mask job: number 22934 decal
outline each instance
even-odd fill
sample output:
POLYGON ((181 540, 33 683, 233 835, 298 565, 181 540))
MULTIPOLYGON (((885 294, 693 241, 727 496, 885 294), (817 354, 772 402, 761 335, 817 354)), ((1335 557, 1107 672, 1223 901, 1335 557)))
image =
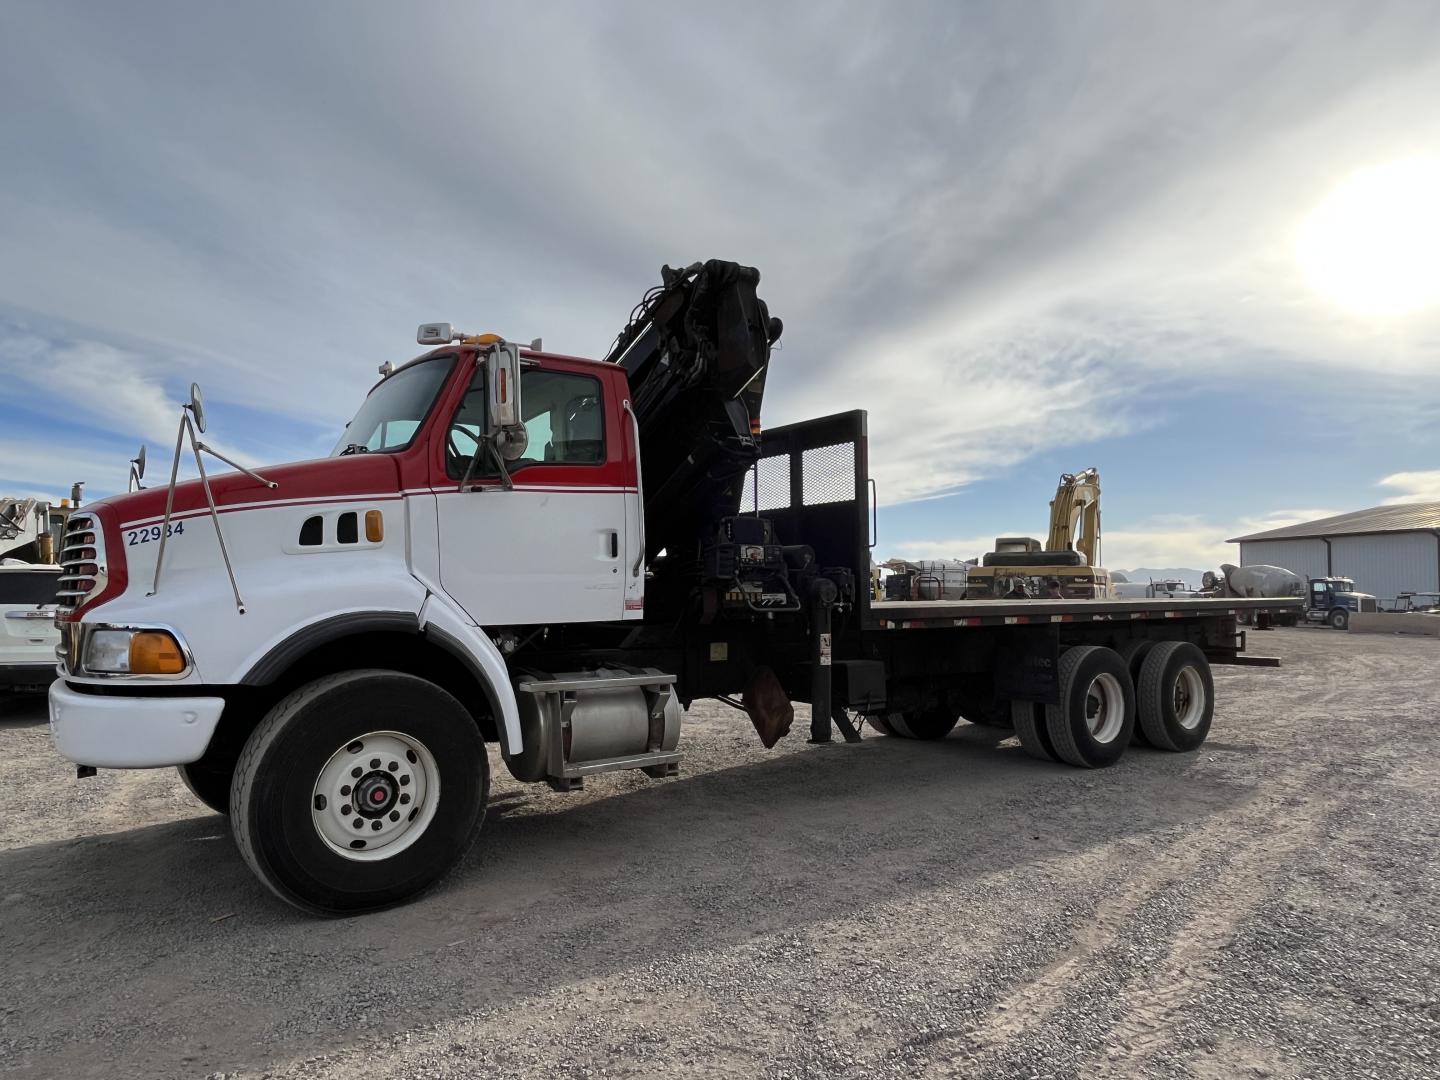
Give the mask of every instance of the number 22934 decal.
MULTIPOLYGON (((134 546, 160 540, 162 533, 162 526, 157 525, 135 530, 126 531, 127 546, 134 546)), ((169 526, 166 535, 171 536, 182 535, 184 530, 184 522, 178 522, 169 526)))

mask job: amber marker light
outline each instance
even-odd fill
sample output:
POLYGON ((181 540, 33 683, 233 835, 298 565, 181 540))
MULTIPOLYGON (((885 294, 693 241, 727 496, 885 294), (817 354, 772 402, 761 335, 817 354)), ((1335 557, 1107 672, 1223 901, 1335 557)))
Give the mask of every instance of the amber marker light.
POLYGON ((378 543, 383 539, 384 532, 383 516, 380 510, 368 510, 365 515, 365 534, 367 542, 378 543))

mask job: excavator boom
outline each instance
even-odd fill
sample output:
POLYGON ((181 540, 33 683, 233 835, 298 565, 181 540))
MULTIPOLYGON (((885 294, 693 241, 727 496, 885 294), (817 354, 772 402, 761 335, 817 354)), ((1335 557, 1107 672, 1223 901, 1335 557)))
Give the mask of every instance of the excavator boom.
POLYGON ((1077 550, 1085 557, 1086 565, 1097 566, 1101 564, 1100 535, 1100 476, 1094 467, 1077 474, 1062 474, 1055 497, 1052 501, 1049 531, 1045 550, 1054 551, 1077 550))

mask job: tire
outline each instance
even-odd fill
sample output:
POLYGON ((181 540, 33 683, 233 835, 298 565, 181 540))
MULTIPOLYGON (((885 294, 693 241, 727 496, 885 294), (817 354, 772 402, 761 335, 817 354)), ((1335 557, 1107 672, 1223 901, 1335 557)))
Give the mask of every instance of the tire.
POLYGON ((1006 701, 981 702, 966 700, 959 710, 959 718, 976 725, 1000 729, 1011 729, 1013 725, 1010 703, 1006 701))
POLYGON ((1174 752, 1192 751, 1205 742, 1213 717, 1214 695, 1213 678, 1208 660, 1197 646, 1188 642, 1162 642, 1153 649, 1142 665, 1141 676, 1136 688, 1138 720, 1151 744, 1157 748, 1174 752))
POLYGON ((392 671, 362 670, 328 676, 300 688, 274 706, 251 735, 239 759, 231 787, 231 822, 238 848, 249 867, 278 897, 303 910, 322 915, 347 915, 389 907, 419 895, 459 862, 479 835, 489 791, 489 764, 481 732, 468 711, 449 693, 422 678, 392 671))
POLYGON ((1332 628, 1343 631, 1348 630, 1349 618, 1349 612, 1344 609, 1335 609, 1330 612, 1327 621, 1332 628))
POLYGON ((887 733, 900 738, 927 741, 939 740, 949 734, 957 724, 959 718, 947 710, 938 707, 920 711, 889 713, 885 719, 885 729, 887 733))
POLYGON ((1060 705, 1046 705, 1046 726, 1056 753, 1060 759, 1074 766, 1090 768, 1108 766, 1120 758, 1130 741, 1136 718, 1135 693, 1126 664, 1114 650, 1096 646, 1076 646, 1061 654, 1058 671, 1060 705))
MULTIPOLYGON (((1116 650, 1126 664, 1130 674, 1132 685, 1138 687, 1141 667, 1145 658, 1156 644, 1152 639, 1132 639, 1121 644, 1116 650)), ((1149 746, 1149 742, 1138 721, 1134 726, 1131 739, 1133 745, 1149 746)))
POLYGON ((879 734, 894 737, 898 737, 886 721, 886 717, 879 714, 874 714, 866 717, 866 721, 870 726, 874 730, 879 734))
POLYGON ((1020 743, 1025 752, 1038 760, 1056 762, 1060 759, 1053 746, 1045 721, 1045 705, 1028 701, 1014 700, 1011 704, 1012 723, 1020 743))
POLYGON ((228 816, 230 812, 230 794, 233 772, 218 771, 202 767, 197 763, 175 767, 182 781, 196 799, 213 811, 228 816))

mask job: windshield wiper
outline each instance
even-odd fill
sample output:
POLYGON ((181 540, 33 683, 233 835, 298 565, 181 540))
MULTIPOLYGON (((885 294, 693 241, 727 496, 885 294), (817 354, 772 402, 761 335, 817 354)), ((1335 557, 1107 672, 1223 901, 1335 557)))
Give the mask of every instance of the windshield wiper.
POLYGON ((361 444, 350 443, 342 450, 338 456, 345 456, 353 454, 367 453, 371 452, 369 448, 361 444))

